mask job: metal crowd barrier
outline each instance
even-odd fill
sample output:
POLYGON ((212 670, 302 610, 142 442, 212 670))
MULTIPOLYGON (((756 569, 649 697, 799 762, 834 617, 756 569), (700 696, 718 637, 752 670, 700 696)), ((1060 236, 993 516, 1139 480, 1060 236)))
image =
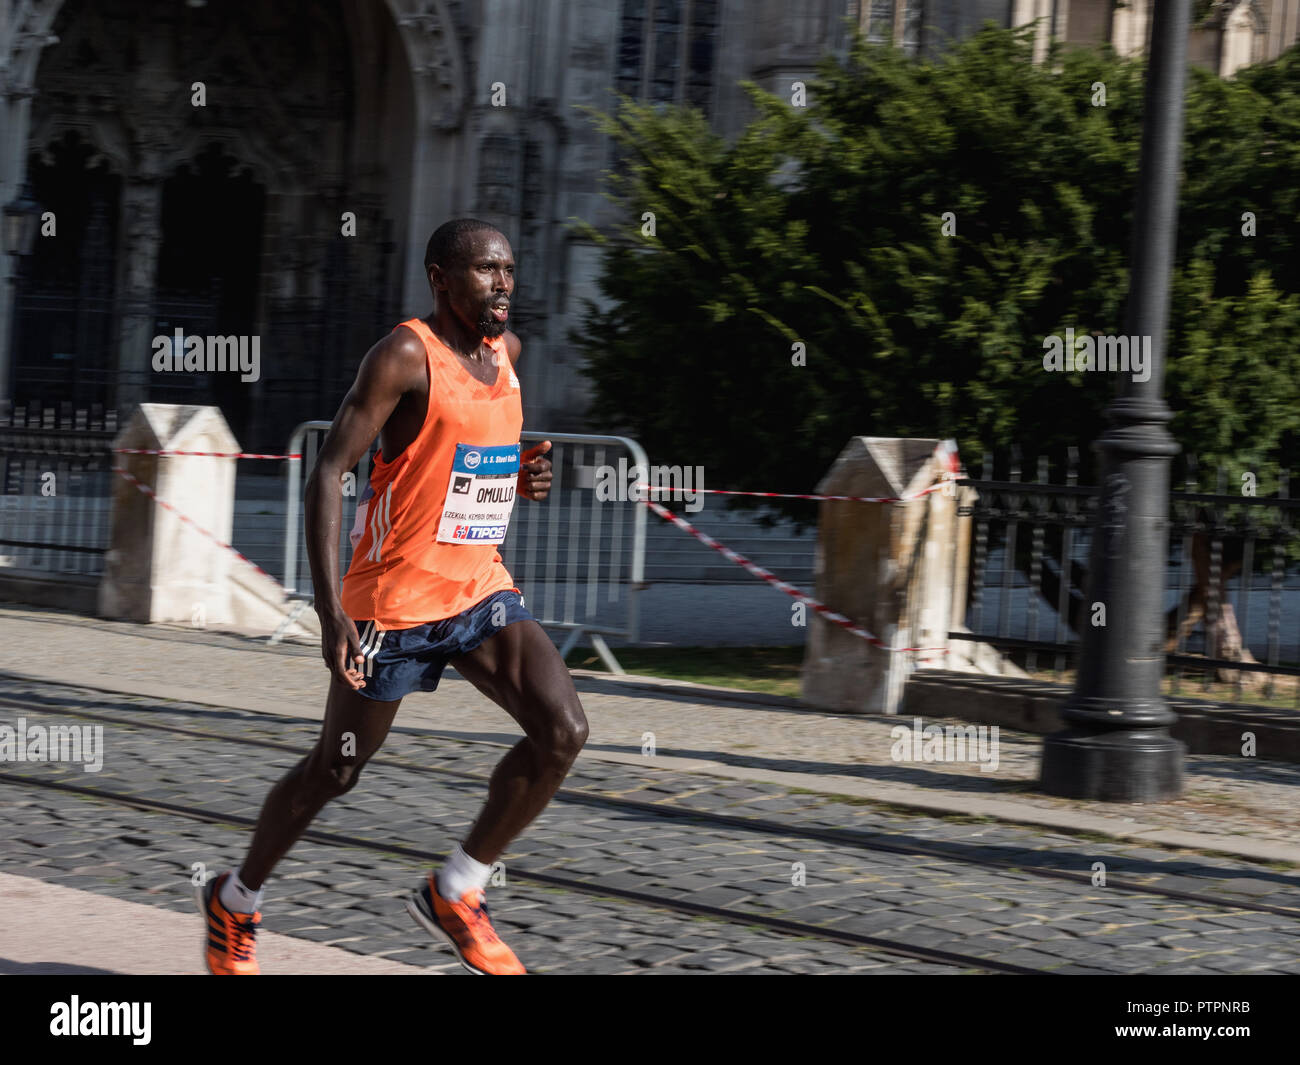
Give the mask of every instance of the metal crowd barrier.
MULTIPOLYGON (((506 541, 498 549, 530 611, 544 628, 564 631, 563 657, 586 636, 611 672, 624 673, 604 637, 612 636, 635 642, 638 631, 637 591, 643 590, 647 508, 632 498, 630 472, 635 465, 648 469, 646 454, 636 441, 623 437, 526 431, 521 434, 524 450, 546 439, 552 442, 553 483, 546 501, 516 500, 506 541), (597 469, 607 466, 614 476, 608 483, 623 488, 613 499, 599 499, 597 469)), ((287 461, 284 583, 296 606, 272 639, 273 643, 313 599, 304 533, 303 488, 331 422, 311 420, 295 428, 286 452, 302 456, 287 461)), ((351 558, 350 534, 358 501, 369 474, 374 446, 356 466, 355 494, 344 496, 339 545, 339 573, 345 573, 351 558)))

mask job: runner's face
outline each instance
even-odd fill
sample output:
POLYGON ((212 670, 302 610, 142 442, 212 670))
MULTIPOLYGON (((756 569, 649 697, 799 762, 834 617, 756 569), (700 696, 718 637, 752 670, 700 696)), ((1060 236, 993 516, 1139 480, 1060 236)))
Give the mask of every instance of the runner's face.
POLYGON ((501 337, 507 328, 509 303, 513 293, 515 265, 509 243, 501 233, 485 230, 468 235, 464 256, 452 269, 442 272, 452 312, 472 330, 487 338, 501 337))

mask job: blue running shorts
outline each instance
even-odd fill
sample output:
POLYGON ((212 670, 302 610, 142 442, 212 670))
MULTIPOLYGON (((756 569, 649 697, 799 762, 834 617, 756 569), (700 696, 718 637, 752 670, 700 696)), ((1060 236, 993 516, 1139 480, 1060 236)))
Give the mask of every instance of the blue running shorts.
POLYGON ((448 660, 472 651, 502 628, 517 621, 534 619, 525 607, 523 597, 517 590, 507 589, 493 594, 456 616, 411 628, 377 631, 373 620, 354 620, 360 637, 360 645, 364 660, 360 667, 366 686, 357 690, 360 695, 375 701, 394 701, 416 691, 435 691, 448 660))

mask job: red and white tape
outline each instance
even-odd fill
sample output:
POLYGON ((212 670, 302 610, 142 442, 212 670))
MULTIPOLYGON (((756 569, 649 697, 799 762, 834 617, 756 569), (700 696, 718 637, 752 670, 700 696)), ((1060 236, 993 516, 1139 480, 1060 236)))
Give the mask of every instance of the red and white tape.
MULTIPOLYGON (((845 616, 840 614, 699 530, 657 503, 649 499, 643 501, 661 517, 680 528, 738 565, 816 611, 819 615, 887 652, 948 653, 945 647, 892 647, 845 616)), ((112 470, 191 527, 277 584, 274 577, 235 548, 195 522, 123 468, 114 466, 112 470)), ((845 501, 896 503, 919 498, 942 488, 944 484, 938 484, 904 497, 855 497, 707 490, 720 494, 845 501)), ((246 453, 216 453, 138 449, 113 449, 115 453, 267 459, 300 458, 301 454, 287 455, 266 455, 246 453)), ((959 472, 955 442, 945 441, 935 450, 950 478, 959 472)))
MULTIPOLYGON (((960 475, 960 467, 955 440, 944 440, 935 448, 934 456, 946 473, 942 481, 920 491, 899 497, 862 497, 838 495, 799 494, 698 488, 693 490, 709 494, 828 501, 852 501, 890 504, 914 500, 944 489, 945 485, 960 475)), ((633 486, 655 492, 672 492, 681 490, 664 486, 653 486, 643 481, 633 486)))
POLYGON ((114 448, 112 453, 121 454, 167 456, 175 455, 188 456, 273 460, 284 459, 298 459, 302 457, 301 453, 295 454, 283 454, 233 453, 219 453, 183 450, 137 449, 129 448, 114 448))
POLYGON ((806 604, 827 620, 842 627, 877 647, 889 652, 930 652, 947 653, 947 647, 892 647, 845 616, 834 611, 750 560, 696 529, 692 525, 653 501, 645 500, 646 505, 653 509, 659 516, 679 527, 756 576, 773 585, 792 597, 806 604))
MULTIPOLYGON (((833 495, 799 494, 697 488, 692 491, 712 494, 774 498, 837 501, 855 501, 871 503, 896 503, 914 500, 943 489, 945 482, 941 482, 918 492, 901 497, 864 497, 833 495)), ((647 489, 652 492, 681 492, 681 489, 664 486, 653 486, 643 482, 632 487, 647 489)))
POLYGON ((239 559, 273 581, 280 588, 280 582, 261 567, 249 559, 230 544, 221 540, 213 533, 201 526, 171 504, 157 496, 153 489, 144 484, 127 471, 119 467, 113 467, 113 471, 121 476, 143 493, 161 506, 177 516, 180 520, 220 546, 230 551, 239 559))

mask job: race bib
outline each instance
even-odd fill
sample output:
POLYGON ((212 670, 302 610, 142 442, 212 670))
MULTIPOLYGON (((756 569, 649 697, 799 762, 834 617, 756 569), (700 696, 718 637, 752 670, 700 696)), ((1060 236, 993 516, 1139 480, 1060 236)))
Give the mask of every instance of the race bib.
POLYGON ((499 545, 504 541, 514 502, 521 455, 520 444, 484 447, 458 443, 447 490, 446 499, 435 542, 448 543, 471 543, 499 545))

